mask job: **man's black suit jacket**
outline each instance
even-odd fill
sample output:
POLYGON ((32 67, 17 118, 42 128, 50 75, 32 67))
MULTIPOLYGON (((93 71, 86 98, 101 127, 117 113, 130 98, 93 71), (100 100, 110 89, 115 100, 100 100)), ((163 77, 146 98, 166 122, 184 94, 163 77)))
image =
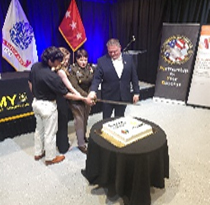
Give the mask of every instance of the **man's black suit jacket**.
POLYGON ((131 87, 131 83, 133 90, 133 94, 139 94, 139 89, 138 78, 136 68, 134 64, 132 56, 127 54, 122 54, 123 64, 124 68, 122 73, 121 78, 119 78, 116 71, 114 67, 111 59, 108 54, 98 59, 97 66, 92 83, 90 90, 93 91, 97 92, 99 84, 101 83, 101 98, 103 99, 117 101, 132 102, 131 87))

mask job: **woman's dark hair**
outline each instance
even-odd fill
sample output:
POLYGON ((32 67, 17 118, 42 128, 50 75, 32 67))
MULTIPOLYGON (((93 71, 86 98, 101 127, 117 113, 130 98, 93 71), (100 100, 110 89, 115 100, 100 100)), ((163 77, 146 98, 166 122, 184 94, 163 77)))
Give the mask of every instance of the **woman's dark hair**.
POLYGON ((41 59, 44 64, 48 65, 48 63, 49 59, 52 63, 56 60, 60 60, 58 61, 62 62, 64 55, 60 50, 60 49, 54 46, 51 46, 44 50, 41 56, 41 59))
POLYGON ((76 55, 76 59, 78 59, 82 57, 84 57, 88 58, 88 54, 86 50, 82 49, 81 50, 77 50, 76 55))

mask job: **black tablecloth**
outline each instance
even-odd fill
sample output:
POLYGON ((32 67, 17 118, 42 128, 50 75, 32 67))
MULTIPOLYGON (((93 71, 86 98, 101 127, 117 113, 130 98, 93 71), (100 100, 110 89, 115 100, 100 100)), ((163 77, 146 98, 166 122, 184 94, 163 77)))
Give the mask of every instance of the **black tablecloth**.
POLYGON ((164 178, 169 178, 169 162, 168 149, 166 135, 162 129, 157 125, 142 119, 139 119, 151 125, 154 130, 154 134, 140 140, 125 147, 121 148, 116 147, 100 136, 94 131, 102 128, 102 124, 110 119, 104 120, 97 123, 91 128, 88 149, 88 153, 86 163, 86 168, 83 174, 84 174, 90 184, 97 184, 105 187, 113 185, 116 193, 120 196, 128 199, 130 205, 147 205, 151 204, 150 189, 151 185, 158 188, 164 188, 164 178))
POLYGON ((17 72, 13 73, 2 73, 0 81, 0 141, 3 141, 5 138, 12 137, 33 131, 35 126, 35 119, 32 111, 31 104, 33 98, 28 85, 28 78, 29 72, 17 72))
MULTIPOLYGON (((18 135, 27 133, 34 132, 36 124, 36 120, 33 114, 31 105, 33 97, 28 85, 28 81, 29 71, 19 72, 2 73, 0 77, 0 135, 0 142, 7 138, 12 138, 18 135)), ((97 103, 96 105, 91 108, 91 114, 101 112, 102 108, 101 107, 101 103, 97 103)), ((68 120, 73 120, 73 116, 69 107, 68 114, 68 120)), ((98 92, 98 96, 100 97, 100 92, 98 92)))

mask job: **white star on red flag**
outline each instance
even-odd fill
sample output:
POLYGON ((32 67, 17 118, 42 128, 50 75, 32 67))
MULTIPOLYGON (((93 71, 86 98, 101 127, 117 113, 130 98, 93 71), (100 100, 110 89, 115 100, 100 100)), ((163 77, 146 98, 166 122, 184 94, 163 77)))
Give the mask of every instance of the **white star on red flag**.
POLYGON ((77 25, 77 23, 73 21, 72 22, 70 25, 72 28, 72 30, 76 29, 77 25))
POLYGON ((65 16, 66 16, 67 19, 69 17, 70 19, 71 15, 71 11, 67 11, 65 16))
POLYGON ((81 39, 82 38, 82 34, 81 33, 77 33, 76 37, 78 38, 76 39, 81 39))

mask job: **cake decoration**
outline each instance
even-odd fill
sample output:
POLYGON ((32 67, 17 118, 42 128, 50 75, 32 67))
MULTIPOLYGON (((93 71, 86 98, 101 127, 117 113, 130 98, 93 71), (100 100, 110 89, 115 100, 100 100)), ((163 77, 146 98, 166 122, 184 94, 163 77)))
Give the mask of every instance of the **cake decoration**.
POLYGON ((130 117, 120 117, 120 118, 104 123, 102 127, 101 133, 100 135, 116 146, 119 147, 123 147, 136 141, 146 137, 152 134, 153 132, 152 126, 137 119, 130 117))

